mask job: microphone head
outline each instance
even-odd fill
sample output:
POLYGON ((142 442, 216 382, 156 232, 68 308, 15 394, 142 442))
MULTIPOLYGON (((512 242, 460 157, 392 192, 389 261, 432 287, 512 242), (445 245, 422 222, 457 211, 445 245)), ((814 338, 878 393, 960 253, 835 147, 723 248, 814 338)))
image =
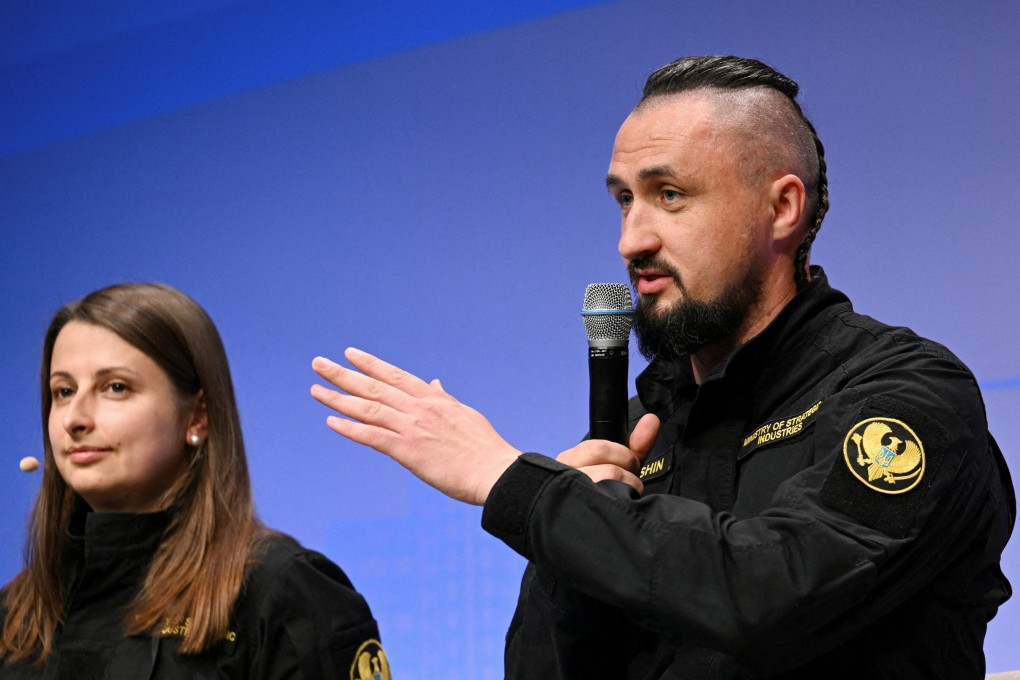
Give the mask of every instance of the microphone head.
POLYGON ((585 293, 582 314, 589 342, 609 341, 614 344, 627 342, 631 329, 633 310, 630 288, 624 283, 594 283, 587 285, 585 293))

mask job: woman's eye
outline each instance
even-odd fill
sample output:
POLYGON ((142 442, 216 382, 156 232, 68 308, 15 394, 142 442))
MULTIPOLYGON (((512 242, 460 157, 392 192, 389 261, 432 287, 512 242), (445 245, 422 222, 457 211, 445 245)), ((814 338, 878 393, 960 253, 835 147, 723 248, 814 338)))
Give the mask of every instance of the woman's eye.
POLYGON ((126 383, 118 382, 113 382, 108 385, 107 389, 114 394, 124 394, 130 392, 130 387, 126 383))
POLYGON ((52 389, 51 394, 54 400, 56 400, 68 398, 73 395, 73 391, 70 387, 66 386, 59 386, 52 389))

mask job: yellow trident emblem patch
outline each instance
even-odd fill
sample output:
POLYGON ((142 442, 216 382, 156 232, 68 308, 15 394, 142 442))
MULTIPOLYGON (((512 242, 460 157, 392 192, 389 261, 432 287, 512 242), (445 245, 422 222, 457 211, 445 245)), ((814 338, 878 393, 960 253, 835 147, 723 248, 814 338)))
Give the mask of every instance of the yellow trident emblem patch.
POLYGON ((921 441, 909 426, 899 420, 879 417, 861 421, 851 429, 844 440, 843 451, 846 464, 857 479, 875 491, 887 494, 901 494, 913 489, 922 479, 925 468, 925 455, 921 441))
POLYGON ((380 644, 377 640, 371 639, 362 644, 357 651, 351 669, 350 676, 351 680, 391 680, 390 668, 387 657, 380 644))

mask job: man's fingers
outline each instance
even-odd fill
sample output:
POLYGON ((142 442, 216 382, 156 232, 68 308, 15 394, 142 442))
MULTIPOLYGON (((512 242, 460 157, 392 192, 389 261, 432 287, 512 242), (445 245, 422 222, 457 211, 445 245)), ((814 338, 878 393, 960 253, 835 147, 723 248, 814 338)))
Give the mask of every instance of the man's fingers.
MULTIPOLYGON (((316 357, 312 363, 313 370, 332 385, 351 395, 387 406, 397 411, 406 413, 410 409, 415 397, 399 387, 395 387, 358 371, 346 368, 328 359, 316 357)), ((335 398, 322 393, 313 392, 313 396, 326 405, 336 409, 335 398), (329 397, 329 401, 319 397, 329 397)))
POLYGON ((585 474, 595 482, 610 480, 620 481, 634 488, 639 494, 643 493, 644 487, 638 476, 616 465, 610 464, 599 464, 579 468, 579 470, 585 474))
POLYGON ((563 452, 556 457, 558 461, 579 469, 588 466, 612 465, 634 473, 639 469, 641 461, 635 454, 624 446, 603 440, 585 440, 573 448, 563 452))
POLYGON ((376 401, 338 392, 316 384, 311 387, 311 395, 319 402, 345 416, 370 425, 380 426, 390 430, 396 430, 402 417, 400 412, 386 405, 376 401))
POLYGON ((364 445, 391 456, 398 446, 401 440, 400 435, 388 429, 364 423, 335 416, 328 416, 327 421, 327 426, 339 434, 357 443, 364 445))
POLYGON ((372 355, 350 346, 344 351, 345 356, 352 365, 366 375, 412 396, 417 397, 423 397, 430 395, 429 384, 420 378, 402 369, 372 355))
POLYGON ((353 368, 346 368, 320 356, 312 362, 313 370, 335 389, 322 385, 312 385, 311 396, 340 415, 327 418, 327 424, 333 431, 350 440, 377 450, 391 457, 427 483, 453 498, 478 505, 483 504, 496 481, 521 453, 505 441, 483 415, 446 393, 438 379, 428 384, 413 375, 363 352, 351 349, 345 353, 353 368))
POLYGON ((628 447, 602 440, 586 440, 557 456, 558 461, 571 466, 583 472, 596 482, 611 479, 624 482, 642 494, 644 486, 638 476, 641 466, 654 444, 660 425, 658 418, 651 414, 645 414, 637 424, 631 435, 628 447))
POLYGON ((660 426, 660 420, 654 415, 649 413, 644 415, 636 425, 630 436, 629 445, 630 449, 637 455, 639 464, 644 461, 654 445, 660 426))
POLYGON ((359 374, 329 359, 320 356, 313 359, 312 364, 313 370, 322 378, 337 387, 346 391, 350 392, 349 388, 356 385, 356 378, 359 374))

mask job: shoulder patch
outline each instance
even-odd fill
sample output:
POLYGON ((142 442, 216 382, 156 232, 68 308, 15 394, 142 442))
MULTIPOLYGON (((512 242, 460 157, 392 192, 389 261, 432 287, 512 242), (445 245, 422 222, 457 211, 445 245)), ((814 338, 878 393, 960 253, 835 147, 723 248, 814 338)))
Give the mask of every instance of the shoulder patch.
POLYGON ((867 398, 851 422, 856 422, 842 439, 830 442, 834 449, 831 467, 821 489, 821 499, 828 507, 846 514, 868 526, 896 539, 907 536, 912 530, 945 458, 949 439, 942 424, 917 406, 883 395, 867 398))
POLYGON ((843 442, 843 452, 845 463, 855 478, 874 491, 886 494, 903 494, 916 487, 923 477, 925 469, 925 456, 923 443, 913 430, 901 420, 884 417, 874 417, 863 420, 852 427, 843 442))
POLYGON ((391 675, 387 657, 379 641, 370 638, 360 646, 355 654, 350 673, 350 680, 391 680, 391 675))

